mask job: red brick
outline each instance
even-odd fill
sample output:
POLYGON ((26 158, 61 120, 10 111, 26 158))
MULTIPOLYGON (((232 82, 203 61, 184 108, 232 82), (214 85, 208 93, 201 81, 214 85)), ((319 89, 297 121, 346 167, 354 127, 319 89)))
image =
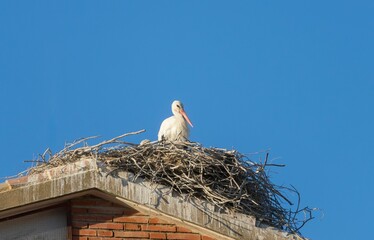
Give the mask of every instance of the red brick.
POLYGON ((150 235, 150 239, 167 239, 166 236, 166 234, 164 233, 151 232, 150 235))
POLYGON ((100 215, 102 216, 97 215, 96 218, 97 221, 101 221, 112 222, 113 218, 113 216, 111 215, 100 215))
POLYGON ((113 232, 112 231, 104 230, 98 230, 97 232, 97 236, 106 237, 111 237, 113 236, 113 232))
POLYGON ((125 225, 125 230, 129 230, 136 231, 141 230, 141 225, 137 224, 127 223, 125 225))
POLYGON ((113 203, 109 201, 103 199, 97 198, 95 201, 96 205, 99 206, 109 206, 120 207, 122 206, 113 203))
POLYGON ((177 232, 187 233, 191 233, 192 231, 190 229, 183 227, 179 227, 178 225, 177 230, 177 232))
POLYGON ((115 230, 123 229, 123 224, 117 223, 93 223, 95 224, 90 224, 89 227, 91 228, 108 229, 117 229, 115 230))
POLYGON ((79 198, 81 199, 73 199, 72 201, 72 205, 75 206, 95 206, 97 205, 95 200, 93 199, 85 199, 79 198))
POLYGON ((149 219, 149 223, 152 224, 171 224, 167 222, 158 218, 154 217, 150 218, 149 219))
POLYGON ((72 220, 78 222, 94 223, 97 222, 112 222, 112 216, 108 215, 106 216, 88 215, 77 215, 73 214, 72 216, 72 220))
MULTIPOLYGON (((123 238, 106 237, 89 237, 88 240, 123 240, 123 238)), ((128 240, 130 239, 125 239, 128 240)), ((138 238, 137 240, 139 240, 138 238)))
MULTIPOLYGON (((85 195, 79 198, 80 199, 93 199, 98 198, 96 196, 88 194, 89 195, 85 195)), ((51 170, 53 170, 52 168, 51 170)))
POLYGON ((114 222, 118 222, 133 223, 148 223, 148 217, 117 217, 113 219, 114 222))
MULTIPOLYGON (((91 239, 97 240, 95 239, 102 240, 123 240, 123 238, 119 238, 109 237, 108 238, 104 237, 93 237, 95 238, 90 238, 87 240, 93 240, 91 239)), ((130 239, 125 239, 128 240, 130 239)), ((139 240, 138 238, 137 240, 139 240)))
POLYGON ((73 229, 73 235, 86 236, 96 236, 96 230, 86 229, 73 229))
POLYGON ((78 208, 73 206, 71 212, 74 213, 87 213, 87 209, 85 208, 79 208, 81 207, 78 208))
POLYGON ((171 239, 186 240, 200 240, 201 238, 199 234, 187 233, 167 233, 167 239, 171 239))
POLYGON ((141 213, 134 209, 129 208, 125 208, 123 212, 124 215, 130 216, 135 215, 139 215, 143 216, 147 214, 145 214, 141 213))
POLYGON ((89 208, 88 211, 90 213, 98 213, 109 214, 113 214, 122 215, 123 213, 123 208, 113 207, 100 207, 98 208, 89 208))
POLYGON ((96 216, 88 215, 79 215, 73 214, 72 217, 73 222, 74 220, 83 222, 84 221, 90 222, 91 220, 91 222, 96 221, 96 216))
POLYGON ((114 234, 115 237, 119 237, 132 238, 149 238, 149 233, 145 232, 131 231, 126 232, 120 231, 115 231, 114 234))
POLYGON ((207 236, 202 236, 202 240, 216 240, 216 238, 214 238, 207 236))
POLYGON ((114 204, 112 202, 104 200, 105 199, 97 198, 76 198, 78 199, 74 199, 71 201, 72 205, 77 206, 86 206, 90 207, 97 206, 110 206, 121 207, 120 205, 114 204))
POLYGON ((86 228, 88 227, 88 223, 86 222, 84 222, 72 221, 72 226, 76 228, 86 228))
POLYGON ((72 240, 88 240, 88 238, 86 237, 73 236, 72 240))
POLYGON ((142 230, 145 231, 151 231, 168 232, 176 232, 176 226, 168 225, 142 225, 142 230))

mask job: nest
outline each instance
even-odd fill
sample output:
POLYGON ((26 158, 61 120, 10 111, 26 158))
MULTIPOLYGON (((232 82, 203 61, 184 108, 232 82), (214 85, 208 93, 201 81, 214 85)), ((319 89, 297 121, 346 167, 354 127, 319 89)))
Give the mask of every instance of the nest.
POLYGON ((84 157, 91 157, 105 164, 113 170, 107 174, 113 174, 117 171, 125 171, 133 173, 136 179, 140 177, 153 183, 165 185, 188 198, 196 198, 205 200, 215 205, 218 211, 226 212, 230 211, 254 216, 261 223, 292 233, 300 234, 299 230, 303 227, 305 223, 312 219, 312 209, 307 208, 299 209, 300 195, 294 188, 287 188, 275 185, 270 180, 266 168, 271 167, 281 167, 285 165, 267 164, 268 153, 263 163, 257 163, 252 161, 238 151, 215 148, 207 148, 197 143, 191 142, 147 142, 140 144, 135 144, 119 140, 124 137, 140 133, 144 130, 133 133, 128 133, 92 146, 87 146, 86 141, 92 137, 79 140, 67 145, 63 150, 53 155, 49 148, 45 153, 39 156, 38 160, 32 160, 39 164, 28 170, 28 174, 36 174, 53 167, 76 161, 84 157), (291 201, 285 197, 284 191, 290 191, 296 193, 298 197, 298 203, 295 210, 290 210, 291 201), (84 147, 76 147, 79 143, 84 143, 84 147), (304 215, 302 219, 297 218, 300 214, 304 215))

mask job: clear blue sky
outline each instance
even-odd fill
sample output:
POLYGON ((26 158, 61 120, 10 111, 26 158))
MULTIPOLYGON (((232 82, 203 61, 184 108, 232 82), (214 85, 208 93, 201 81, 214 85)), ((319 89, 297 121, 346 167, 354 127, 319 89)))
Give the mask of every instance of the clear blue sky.
POLYGON ((305 236, 321 240, 367 239, 374 226, 373 215, 374 181, 372 152, 374 148, 373 108, 374 96, 374 1, 139 1, 0 1, 0 151, 0 177, 15 175, 31 165, 22 161, 32 159, 49 147, 56 152, 69 142, 81 137, 101 135, 103 140, 128 132, 145 128, 147 133, 127 139, 136 142, 144 138, 155 140, 160 123, 171 114, 170 105, 173 99, 181 99, 194 126, 190 138, 205 145, 239 150, 245 154, 271 148, 271 162, 287 164, 286 168, 274 169, 273 180, 276 184, 293 185, 301 192, 303 206, 318 207, 324 210, 324 216, 316 215, 316 219, 305 226, 302 231, 305 236))

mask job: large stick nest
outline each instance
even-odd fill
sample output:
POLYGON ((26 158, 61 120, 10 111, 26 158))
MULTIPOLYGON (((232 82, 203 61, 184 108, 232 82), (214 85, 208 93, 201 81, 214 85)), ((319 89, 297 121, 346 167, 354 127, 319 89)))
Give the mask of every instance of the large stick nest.
POLYGON ((125 171, 133 173, 136 178, 140 177, 151 182, 168 186, 173 190, 188 197, 205 200, 213 204, 222 212, 232 211, 255 216, 259 222, 293 233, 300 234, 299 230, 307 222, 312 219, 312 209, 308 208, 299 209, 300 194, 293 188, 287 188, 275 185, 270 180, 265 167, 280 167, 285 165, 267 164, 268 153, 263 163, 252 162, 244 155, 234 150, 230 150, 214 148, 207 148, 197 143, 189 142, 148 142, 141 144, 135 144, 119 140, 126 136, 139 133, 143 131, 125 134, 93 146, 87 146, 86 141, 93 137, 82 139, 68 145, 60 152, 53 154, 49 149, 35 161, 38 165, 28 170, 28 174, 34 174, 39 173, 49 168, 76 161, 84 157, 91 157, 113 169, 109 174, 113 174, 117 171, 125 171), (290 191, 296 193, 298 197, 298 203, 295 210, 290 210, 291 201, 285 197, 284 191, 290 191), (79 143, 84 143, 84 147, 77 147, 79 143), (303 219, 298 219, 299 214, 303 215, 303 219))

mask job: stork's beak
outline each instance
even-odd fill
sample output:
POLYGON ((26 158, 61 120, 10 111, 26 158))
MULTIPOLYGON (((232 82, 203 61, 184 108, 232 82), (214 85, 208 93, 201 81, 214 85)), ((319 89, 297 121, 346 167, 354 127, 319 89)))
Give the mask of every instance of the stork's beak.
POLYGON ((180 112, 184 118, 190 125, 192 128, 193 126, 190 120, 187 115, 183 109, 181 109, 180 112))

